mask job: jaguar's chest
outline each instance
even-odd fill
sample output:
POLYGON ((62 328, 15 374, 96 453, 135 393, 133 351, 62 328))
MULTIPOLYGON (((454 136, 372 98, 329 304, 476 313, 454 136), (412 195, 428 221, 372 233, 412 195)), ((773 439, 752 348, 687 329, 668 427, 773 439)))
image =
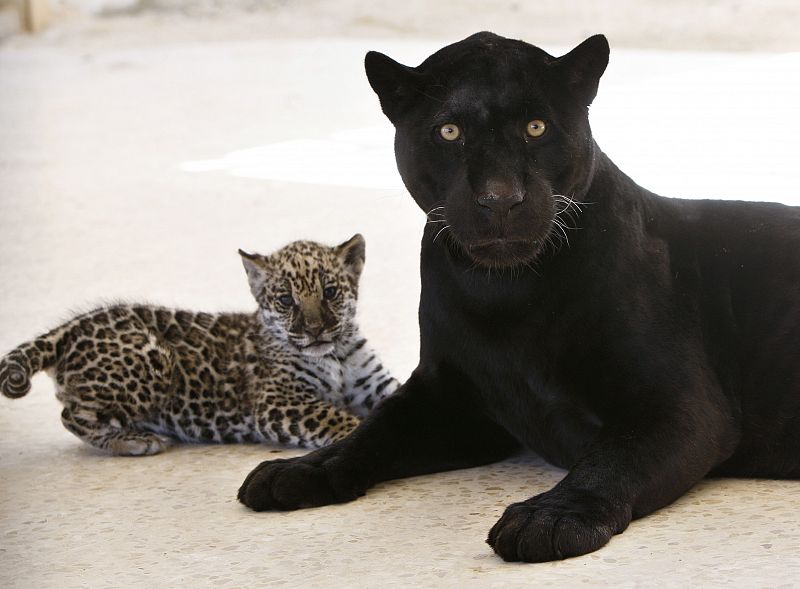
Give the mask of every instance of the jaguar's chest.
POLYGON ((524 445, 558 466, 569 467, 596 435, 603 421, 592 409, 584 396, 570 386, 569 382, 559 377, 557 369, 548 363, 548 356, 521 341, 518 346, 498 346, 488 354, 484 352, 463 357, 460 366, 473 386, 473 394, 477 395, 486 415, 505 429, 524 445))
POLYGON ((562 319, 555 306, 546 305, 546 300, 516 301, 499 312, 491 306, 479 312, 465 312, 459 302, 441 298, 426 308, 421 316, 423 358, 436 366, 445 379, 459 380, 476 397, 488 417, 503 427, 524 445, 543 455, 554 464, 567 466, 596 433, 601 421, 592 409, 583 389, 570 375, 574 372, 562 330, 557 328, 562 319))

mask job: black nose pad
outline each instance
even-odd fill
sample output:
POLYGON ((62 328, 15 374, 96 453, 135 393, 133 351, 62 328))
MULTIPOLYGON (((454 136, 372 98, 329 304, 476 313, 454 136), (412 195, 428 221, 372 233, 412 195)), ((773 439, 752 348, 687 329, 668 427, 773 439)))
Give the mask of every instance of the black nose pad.
POLYGON ((481 193, 476 197, 476 201, 479 206, 490 209, 493 213, 500 214, 504 214, 508 212, 514 207, 520 204, 524 201, 524 195, 520 193, 504 194, 490 193, 481 193))

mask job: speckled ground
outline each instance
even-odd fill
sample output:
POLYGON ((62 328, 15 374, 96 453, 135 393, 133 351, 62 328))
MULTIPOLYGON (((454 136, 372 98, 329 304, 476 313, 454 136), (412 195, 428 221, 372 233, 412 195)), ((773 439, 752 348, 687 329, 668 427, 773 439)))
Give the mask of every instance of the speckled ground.
MULTIPOLYGON (((7 47, 0 51, 0 345, 2 352, 65 318, 70 310, 108 299, 142 300, 209 310, 251 307, 236 248, 269 250, 299 236, 338 242, 361 230, 368 242, 361 311, 364 330, 401 379, 413 368, 417 352, 417 257, 422 218, 391 176, 364 183, 362 157, 391 162, 391 147, 360 141, 385 124, 359 68, 364 50, 377 47, 411 63, 442 43, 324 40, 105 48, 96 39, 91 50, 74 40, 59 47, 7 47), (288 162, 278 178, 259 165, 189 173, 185 165, 264 145, 288 162), (286 171, 299 145, 308 155, 286 171), (336 170, 324 167, 336 151, 336 170)), ((26 588, 119 587, 519 587, 542 586, 786 587, 800 585, 800 481, 707 480, 671 507, 637 522, 597 553, 563 562, 537 565, 504 564, 483 541, 506 504, 548 489, 564 474, 527 455, 486 467, 382 484, 353 504, 289 513, 252 513, 235 502, 236 489, 252 467, 264 458, 293 455, 297 452, 259 446, 183 446, 158 456, 138 459, 106 457, 86 447, 62 428, 51 382, 41 375, 29 396, 19 400, 0 399, 0 587, 26 588)), ((800 91, 798 56, 644 53, 616 52, 591 117, 600 143, 631 175, 661 192, 796 200, 800 91), (747 119, 750 166, 741 167, 741 113, 759 112, 758 125, 747 119)))
POLYGON ((708 480, 669 508, 635 523, 600 552, 563 562, 535 565, 503 564, 484 542, 487 531, 509 503, 548 489, 564 474, 533 457, 523 456, 490 466, 381 484, 355 503, 289 513, 251 513, 235 501, 236 488, 252 466, 264 458, 294 455, 298 452, 255 446, 187 446, 146 459, 113 458, 98 454, 58 427, 58 406, 48 395, 49 383, 39 381, 31 399, 3 408, 3 443, 0 456, 3 478, 0 581, 4 587, 24 588, 217 587, 450 587, 503 588, 532 586, 793 587, 800 578, 800 495, 797 481, 708 480))

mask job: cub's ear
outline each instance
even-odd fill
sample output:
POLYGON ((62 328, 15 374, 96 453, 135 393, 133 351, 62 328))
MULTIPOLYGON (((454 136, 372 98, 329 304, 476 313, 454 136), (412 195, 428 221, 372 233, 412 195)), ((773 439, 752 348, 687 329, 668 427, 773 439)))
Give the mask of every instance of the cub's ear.
POLYGON ((599 34, 588 38, 568 53, 554 61, 551 67, 562 76, 571 94, 580 101, 582 105, 589 106, 596 96, 600 78, 606 69, 609 58, 609 45, 605 36, 599 34))
POLYGON ((422 75, 413 69, 397 62, 382 53, 371 51, 365 55, 365 69, 369 83, 379 98, 382 110, 389 120, 395 123, 409 99, 415 96, 422 80, 422 75))
POLYGON ((361 234, 355 234, 352 238, 334 248, 335 251, 357 282, 363 269, 365 261, 365 240, 361 234))
POLYGON ((266 263, 264 257, 257 254, 251 254, 239 249, 238 251, 242 259, 243 265, 246 271, 251 291, 254 297, 258 297, 264 285, 267 272, 266 263))

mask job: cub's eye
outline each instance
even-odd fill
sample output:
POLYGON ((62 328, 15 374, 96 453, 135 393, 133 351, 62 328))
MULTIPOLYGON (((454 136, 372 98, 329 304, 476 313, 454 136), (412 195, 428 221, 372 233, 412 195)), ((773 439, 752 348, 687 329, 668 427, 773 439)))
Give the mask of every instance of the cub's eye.
POLYGON ((458 126, 452 123, 448 123, 439 127, 439 133, 442 138, 447 141, 454 141, 460 138, 461 132, 458 126))
POLYGON ((282 305, 286 307, 290 307, 294 305, 294 300, 291 294, 283 294, 278 297, 278 302, 282 305))
POLYGON ((336 287, 334 286, 327 286, 329 287, 325 287, 323 291, 323 295, 324 299, 329 300, 333 299, 336 295, 338 291, 336 287))
POLYGON ((542 136, 546 131, 546 123, 542 120, 538 119, 534 119, 527 124, 526 132, 530 137, 537 138, 542 136))

